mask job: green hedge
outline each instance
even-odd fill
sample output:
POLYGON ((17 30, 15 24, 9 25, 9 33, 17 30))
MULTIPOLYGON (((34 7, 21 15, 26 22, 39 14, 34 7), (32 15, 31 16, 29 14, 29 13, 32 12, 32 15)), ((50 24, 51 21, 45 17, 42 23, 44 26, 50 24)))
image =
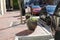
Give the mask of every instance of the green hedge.
POLYGON ((13 0, 13 3, 14 9, 18 9, 19 8, 18 4, 18 0, 13 0))

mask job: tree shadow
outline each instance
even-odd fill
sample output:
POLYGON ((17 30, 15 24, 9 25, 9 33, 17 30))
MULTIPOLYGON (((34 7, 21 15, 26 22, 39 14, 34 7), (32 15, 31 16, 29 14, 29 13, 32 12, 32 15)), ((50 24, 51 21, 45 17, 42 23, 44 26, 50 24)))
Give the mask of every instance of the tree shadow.
POLYGON ((22 16, 20 15, 16 15, 18 16, 13 16, 14 18, 22 16))
POLYGON ((31 34, 35 31, 27 30, 23 30, 25 31, 22 31, 16 34, 16 36, 26 36, 31 34))

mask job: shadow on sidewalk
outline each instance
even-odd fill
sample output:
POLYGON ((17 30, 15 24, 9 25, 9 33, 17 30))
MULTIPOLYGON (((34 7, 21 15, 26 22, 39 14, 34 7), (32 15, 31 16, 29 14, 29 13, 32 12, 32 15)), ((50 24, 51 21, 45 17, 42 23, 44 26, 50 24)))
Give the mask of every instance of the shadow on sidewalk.
POLYGON ((25 30, 16 34, 18 36, 26 36, 31 34, 35 31, 27 30, 25 30))
POLYGON ((13 25, 6 28, 4 28, 0 29, 0 31, 3 30, 14 27, 21 25, 26 25, 24 23, 22 24, 18 23, 20 24, 13 25))

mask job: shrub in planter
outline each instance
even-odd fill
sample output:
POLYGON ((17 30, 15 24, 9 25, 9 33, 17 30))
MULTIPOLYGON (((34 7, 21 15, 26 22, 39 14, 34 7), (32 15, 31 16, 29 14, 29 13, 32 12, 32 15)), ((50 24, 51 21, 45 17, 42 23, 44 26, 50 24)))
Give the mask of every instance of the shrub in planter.
POLYGON ((28 19, 30 18, 31 14, 27 13, 25 16, 27 20, 28 19))
POLYGON ((37 20, 38 22, 37 18, 32 17, 28 19, 27 22, 28 29, 34 31, 37 26, 37 20))

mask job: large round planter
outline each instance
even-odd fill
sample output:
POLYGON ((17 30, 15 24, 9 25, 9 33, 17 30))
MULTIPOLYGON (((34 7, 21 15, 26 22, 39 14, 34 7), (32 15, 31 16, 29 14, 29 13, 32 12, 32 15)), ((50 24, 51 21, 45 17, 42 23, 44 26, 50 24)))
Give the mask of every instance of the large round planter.
POLYGON ((34 21, 34 22, 30 20, 29 21, 28 19, 27 24, 28 29, 34 31, 37 26, 37 21, 34 21))

